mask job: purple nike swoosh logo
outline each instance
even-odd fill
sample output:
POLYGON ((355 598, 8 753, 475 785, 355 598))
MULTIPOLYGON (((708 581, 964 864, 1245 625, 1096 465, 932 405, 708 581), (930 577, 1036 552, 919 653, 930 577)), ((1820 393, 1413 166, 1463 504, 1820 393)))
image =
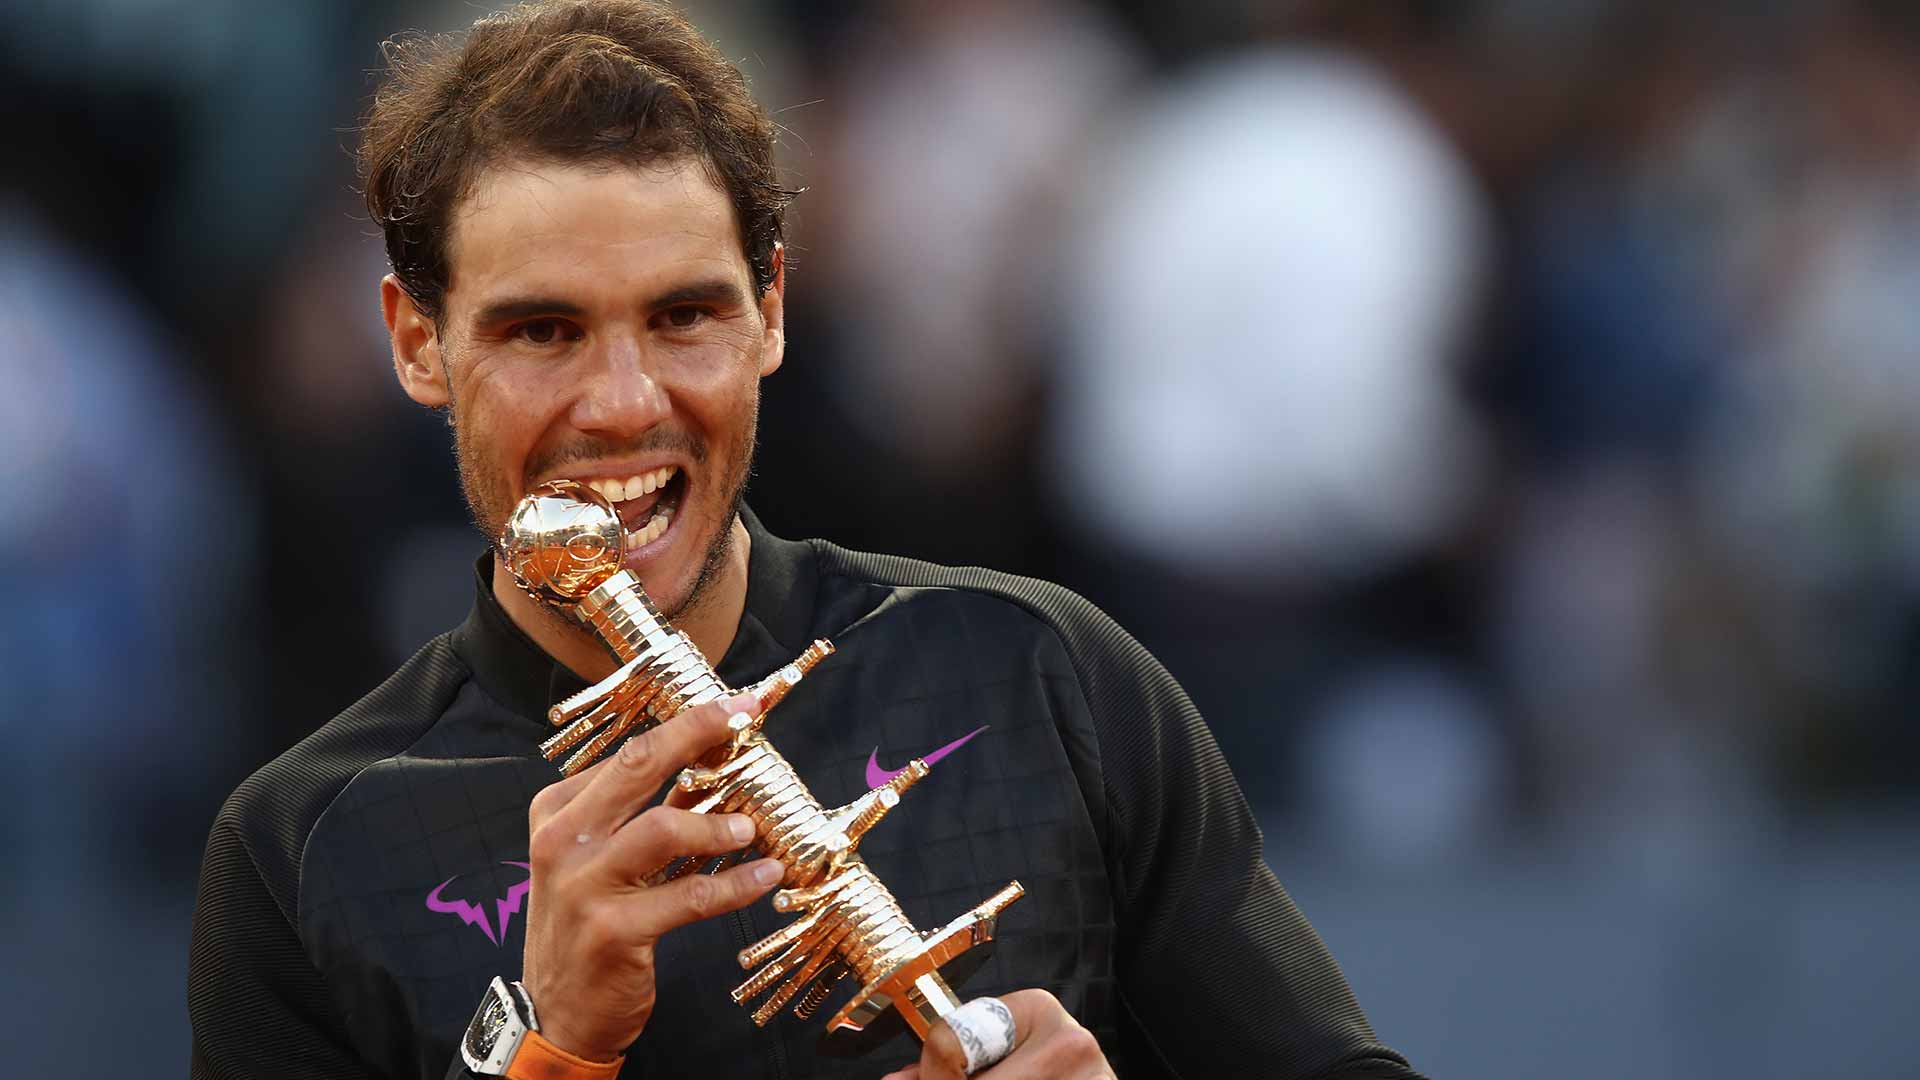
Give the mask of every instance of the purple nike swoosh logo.
MULTIPOLYGON (((886 784, 894 777, 903 772, 905 767, 890 770, 882 768, 877 762, 877 746, 870 756, 866 769, 866 780, 870 788, 876 788, 886 784)), ((983 724, 981 727, 923 756, 923 760, 930 766, 936 763, 991 726, 983 724)))

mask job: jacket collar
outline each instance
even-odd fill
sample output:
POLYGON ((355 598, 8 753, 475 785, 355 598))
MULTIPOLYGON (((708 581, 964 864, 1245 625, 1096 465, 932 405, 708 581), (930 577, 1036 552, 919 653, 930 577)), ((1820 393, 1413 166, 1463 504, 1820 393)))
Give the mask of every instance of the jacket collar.
MULTIPOLYGON (((752 511, 743 505, 739 515, 750 537, 747 599, 740 623, 716 671, 724 683, 736 687, 746 685, 783 665, 810 642, 817 583, 812 545, 783 539, 770 534, 752 511)), ((552 704, 584 688, 588 683, 540 649, 509 617, 492 593, 493 557, 488 550, 475 563, 475 605, 466 620, 452 632, 452 644, 486 694, 516 714, 545 726, 545 713, 552 704)))

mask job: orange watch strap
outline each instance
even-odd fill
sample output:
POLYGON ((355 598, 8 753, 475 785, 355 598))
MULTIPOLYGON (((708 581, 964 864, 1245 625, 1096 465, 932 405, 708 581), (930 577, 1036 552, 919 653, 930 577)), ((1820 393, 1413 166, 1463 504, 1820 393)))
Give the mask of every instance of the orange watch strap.
POLYGON ((507 1080, 614 1080, 623 1064, 624 1056, 609 1062, 594 1062, 574 1055, 554 1045, 536 1031, 527 1031, 506 1069, 507 1080))

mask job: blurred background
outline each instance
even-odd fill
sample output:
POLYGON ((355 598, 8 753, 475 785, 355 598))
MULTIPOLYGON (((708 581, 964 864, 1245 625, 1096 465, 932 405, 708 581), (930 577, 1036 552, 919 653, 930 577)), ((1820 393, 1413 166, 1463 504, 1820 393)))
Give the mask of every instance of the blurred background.
MULTIPOLYGON (((1920 8, 1906 0, 1325 0, 713 1, 689 7, 777 114, 792 180, 809 188, 793 211, 789 362, 765 387, 761 460, 748 498, 775 532, 1055 578, 1094 598, 1159 655, 1203 708, 1265 826, 1270 862, 1334 950, 1381 1035, 1434 1077, 1829 1077, 1910 1069, 1920 841, 1920 8)), ((8 1026, 48 1032, 62 1075, 174 1074, 186 1065, 185 948, 201 843, 219 802, 247 773, 349 704, 468 608, 473 554, 444 426, 397 391, 376 306, 384 252, 356 197, 350 150, 390 34, 464 26, 484 5, 422 0, 8 0, 0 86, 13 130, 0 170, 0 524, 0 842, 15 882, 0 893, 8 1026)))

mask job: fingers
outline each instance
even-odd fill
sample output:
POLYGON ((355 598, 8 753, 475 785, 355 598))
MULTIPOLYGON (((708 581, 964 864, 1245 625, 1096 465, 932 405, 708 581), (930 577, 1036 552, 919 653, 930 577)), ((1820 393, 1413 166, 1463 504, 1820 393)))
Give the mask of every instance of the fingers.
MULTIPOLYGON (((1033 988, 999 996, 1014 1020, 1014 1049, 1003 1061, 975 1074, 976 1080, 1033 1080, 1110 1075, 1110 1069, 1095 1037, 1075 1021, 1051 993, 1033 988)), ((919 1064, 892 1075, 888 1080, 964 1080, 967 1056, 961 1041, 949 1024, 942 1022, 930 1030, 919 1064)))
POLYGON ((727 854, 748 846, 755 837, 753 820, 744 814, 697 814, 687 810, 665 806, 656 806, 644 812, 613 833, 606 854, 606 866, 625 882, 638 884, 643 876, 671 860, 684 856, 702 856, 727 854))
MULTIPOLYGON (((963 1080, 966 1076, 966 1053, 960 1040, 951 1027, 944 1022, 934 1026, 929 1032, 917 1070, 920 1080, 963 1080)), ((1019 1039, 1025 1034, 1016 1021, 1016 1049, 1019 1039)))
POLYGON ((1111 1078, 1113 1074, 1095 1035, 1070 1019, 1045 1035, 1028 1039, 1013 1054, 996 1066, 976 1075, 975 1080, 1090 1080, 1111 1078))
POLYGON ((1026 989, 999 996, 1000 1000, 1012 1015, 1015 1027, 1015 1051, 1031 1040, 1050 1036, 1059 1029, 1076 1023, 1053 994, 1041 989, 1026 989))
POLYGON ((607 759, 575 774, 552 783, 535 794, 529 809, 529 821, 530 831, 537 831, 597 778, 599 770, 611 759, 607 759))
MULTIPOLYGON (((1038 1036, 1042 1038, 1063 1023, 1073 1023, 1053 995, 1039 990, 1026 990, 1002 996, 998 999, 1012 1017, 1014 1030, 1012 1044, 1013 1053, 1038 1036)), ((959 1080, 967 1076, 967 1054, 961 1039, 949 1023, 942 1022, 930 1030, 922 1058, 925 1080, 959 1080)))
POLYGON ((780 880, 785 870, 776 859, 763 859, 711 875, 697 874, 634 893, 632 930, 646 938, 656 938, 675 928, 745 907, 763 895, 780 880))
POLYGON ((566 836, 583 834, 595 839, 609 836, 649 801, 666 780, 705 751, 729 737, 728 718, 736 712, 752 712, 756 706, 752 695, 740 695, 688 709, 662 725, 626 739, 612 756, 572 779, 586 781, 578 787, 567 787, 573 780, 562 781, 552 787, 562 789, 538 808, 549 813, 545 821, 529 821, 535 829, 551 828, 566 836))

